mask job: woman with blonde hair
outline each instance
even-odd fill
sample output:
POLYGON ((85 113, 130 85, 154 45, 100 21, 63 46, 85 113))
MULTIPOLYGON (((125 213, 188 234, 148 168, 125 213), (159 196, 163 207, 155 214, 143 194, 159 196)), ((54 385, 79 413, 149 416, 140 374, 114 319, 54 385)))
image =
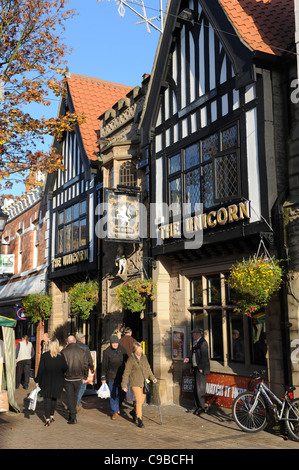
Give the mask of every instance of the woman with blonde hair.
POLYGON ((146 395, 144 392, 144 381, 149 379, 156 383, 157 381, 151 369, 147 359, 143 353, 143 349, 140 343, 136 342, 133 346, 133 352, 127 361, 124 373, 122 379, 122 389, 127 393, 127 386, 128 378, 136 400, 135 410, 131 414, 138 427, 143 428, 144 426, 142 419, 142 406, 145 400, 146 395))
POLYGON ((37 375, 35 379, 36 384, 41 388, 40 394, 44 399, 44 408, 46 421, 44 426, 49 426, 51 422, 54 422, 54 414, 56 407, 58 398, 60 398, 62 392, 64 381, 64 374, 68 367, 64 356, 61 352, 61 348, 58 340, 56 339, 49 342, 49 351, 42 354, 37 375))

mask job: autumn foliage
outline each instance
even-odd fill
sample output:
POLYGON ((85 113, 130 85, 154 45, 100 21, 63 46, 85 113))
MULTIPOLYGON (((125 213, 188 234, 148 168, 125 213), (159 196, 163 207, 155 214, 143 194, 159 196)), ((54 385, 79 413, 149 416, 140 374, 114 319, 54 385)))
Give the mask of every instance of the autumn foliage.
POLYGON ((61 157, 53 148, 45 153, 40 150, 45 135, 49 134, 61 140, 65 131, 72 130, 75 124, 84 122, 84 116, 69 113, 64 116, 49 119, 44 117, 34 118, 28 110, 31 103, 38 103, 45 106, 50 105, 49 96, 60 97, 64 90, 64 75, 66 68, 65 56, 69 52, 63 42, 62 36, 65 22, 74 16, 75 11, 66 9, 67 0, 0 0, 0 180, 5 180, 5 188, 11 184, 10 180, 15 173, 24 177, 29 170, 33 172, 37 170, 48 173, 62 167, 61 157))

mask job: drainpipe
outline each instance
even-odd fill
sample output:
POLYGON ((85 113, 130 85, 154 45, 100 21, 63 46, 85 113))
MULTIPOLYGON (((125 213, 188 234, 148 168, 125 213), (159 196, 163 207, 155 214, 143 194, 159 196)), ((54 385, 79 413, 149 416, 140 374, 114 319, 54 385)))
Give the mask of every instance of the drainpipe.
MULTIPOLYGON (((283 282, 279 293, 280 301, 280 318, 281 334, 283 357, 284 384, 291 386, 293 384, 292 375, 291 355, 290 346, 290 327, 293 325, 289 322, 288 307, 288 301, 287 294, 288 296, 287 279, 287 260, 285 263, 285 272, 283 276, 283 282)), ((284 222, 284 210, 283 205, 286 199, 285 193, 282 193, 278 198, 274 205, 272 210, 274 226, 274 238, 278 259, 286 260, 288 256, 285 243, 284 222)))

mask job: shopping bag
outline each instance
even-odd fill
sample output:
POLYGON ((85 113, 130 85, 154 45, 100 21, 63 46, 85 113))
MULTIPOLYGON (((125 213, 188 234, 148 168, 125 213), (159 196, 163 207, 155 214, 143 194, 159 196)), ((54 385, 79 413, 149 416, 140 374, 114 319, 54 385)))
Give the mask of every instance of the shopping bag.
POLYGON ((128 383, 127 388, 126 397, 126 401, 130 402, 134 402, 135 400, 134 392, 133 392, 132 388, 128 383))
POLYGON ((100 388, 98 391, 98 397, 101 398, 109 398, 110 396, 110 391, 108 386, 105 382, 100 388))
POLYGON ((28 409, 34 411, 35 411, 36 407, 37 400, 39 391, 41 390, 40 387, 37 386, 34 390, 31 391, 28 397, 29 399, 29 404, 28 409))

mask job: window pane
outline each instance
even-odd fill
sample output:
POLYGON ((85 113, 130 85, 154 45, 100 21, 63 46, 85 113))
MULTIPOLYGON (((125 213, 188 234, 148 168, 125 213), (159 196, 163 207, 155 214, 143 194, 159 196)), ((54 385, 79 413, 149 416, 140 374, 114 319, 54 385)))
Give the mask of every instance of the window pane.
POLYGON ((218 133, 216 133, 202 140, 202 160, 203 162, 207 161, 217 154, 219 150, 218 133))
POLYGON ((243 315, 239 313, 233 312, 229 312, 228 315, 229 320, 228 325, 229 329, 228 333, 228 337, 230 346, 230 360, 236 362, 244 362, 245 357, 244 354, 244 343, 243 320, 243 315))
POLYGON ((199 164, 200 162, 199 143, 197 143, 185 149, 185 169, 188 169, 199 164))
POLYGON ((83 214, 87 213, 86 212, 86 200, 85 200, 81 202, 80 205, 80 215, 83 214))
POLYGON ((62 211, 58 213, 58 217, 57 221, 58 225, 59 225, 64 223, 64 211, 62 211))
POLYGON ((194 329, 197 328, 204 330, 204 316, 203 312, 194 312, 193 315, 193 324, 192 326, 194 329))
POLYGON ((237 125, 235 125, 230 128, 222 132, 222 150, 224 150, 238 145, 238 130, 237 125))
POLYGON ((262 311, 252 316, 250 320, 251 324, 252 336, 252 341, 253 345, 252 350, 252 363, 265 366, 267 365, 267 360, 266 356, 267 352, 266 327, 265 318, 265 313, 262 311))
POLYGON ((202 282, 202 278, 200 277, 201 278, 191 280, 191 304, 194 305, 202 306, 203 304, 202 282))
POLYGON ((79 218, 79 215, 80 203, 78 203, 74 205, 73 208, 73 215, 72 220, 75 220, 79 218))
POLYGON ((232 154, 223 156, 216 158, 215 162, 215 166, 216 178, 215 176, 216 184, 216 198, 229 198, 238 194, 238 179, 237 158, 237 154, 232 154))
POLYGON ((178 204, 180 208, 181 202, 181 178, 178 178, 170 182, 170 204, 178 204))
POLYGON ((199 168, 194 170, 187 173, 186 172, 185 179, 185 185, 186 191, 185 202, 191 204, 191 212, 192 214, 195 210, 195 204, 201 202, 200 193, 200 170, 199 168))
POLYGON ((73 241, 73 250, 78 250, 79 246, 79 221, 72 223, 73 241))
POLYGON ((65 211, 65 222, 67 223, 71 221, 72 219, 72 206, 68 208, 65 211))
POLYGON ((65 252, 68 252, 72 250, 72 224, 70 224, 65 227, 65 252))
POLYGON ((208 290, 208 305, 221 305, 221 291, 220 276, 218 275, 216 276, 212 276, 207 278, 208 290))
POLYGON ((170 158, 169 159, 169 174, 172 174, 176 172, 181 170, 181 155, 179 154, 174 156, 170 158))
POLYGON ((205 208, 207 208, 211 207, 214 203, 214 197, 213 176, 213 168, 212 163, 208 164, 203 167, 202 182, 202 190, 203 204, 205 208))
POLYGON ((210 355, 211 359, 223 361, 223 348, 222 325, 222 313, 219 311, 210 311, 209 314, 209 319, 210 341, 210 355))
POLYGON ((80 246, 85 246, 87 242, 87 226, 86 219, 82 219, 80 222, 80 246))
POLYGON ((63 228, 59 230, 58 231, 58 245, 57 247, 58 253, 62 253, 64 249, 63 245, 64 235, 64 228, 63 228))

